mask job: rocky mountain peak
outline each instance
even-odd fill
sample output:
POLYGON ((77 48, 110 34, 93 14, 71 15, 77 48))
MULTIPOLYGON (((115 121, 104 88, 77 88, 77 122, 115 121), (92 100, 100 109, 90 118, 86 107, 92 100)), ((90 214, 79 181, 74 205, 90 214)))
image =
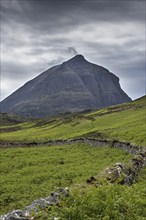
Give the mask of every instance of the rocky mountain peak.
POLYGON ((79 54, 70 59, 73 60, 80 61, 85 60, 84 56, 81 54, 79 54))
POLYGON ((77 64, 83 65, 81 64, 88 63, 88 62, 84 57, 84 56, 80 54, 79 54, 75 56, 74 57, 67 61, 65 62, 70 63, 74 65, 77 64))
POLYGON ((47 70, 38 76, 34 79, 30 81, 20 88, 0 103, 1 112, 13 113, 24 116, 35 117, 42 117, 52 115, 56 115, 61 113, 70 112, 78 112, 86 110, 94 110, 106 107, 112 105, 120 104, 131 100, 127 95, 121 88, 119 82, 119 78, 115 75, 111 73, 105 68, 91 63, 86 60, 83 55, 79 54, 60 65, 55 66, 47 70))

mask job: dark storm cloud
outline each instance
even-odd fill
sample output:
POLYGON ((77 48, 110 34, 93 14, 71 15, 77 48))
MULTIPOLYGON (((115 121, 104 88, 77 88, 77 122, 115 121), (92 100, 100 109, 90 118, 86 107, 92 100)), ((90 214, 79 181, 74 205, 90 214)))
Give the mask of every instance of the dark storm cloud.
POLYGON ((128 94, 134 98, 144 93, 144 87, 137 87, 137 95, 133 90, 131 85, 138 83, 143 85, 144 79, 144 62, 145 18, 144 0, 123 0, 108 0, 98 1, 80 0, 76 1, 66 0, 18 0, 1 0, 1 32, 2 54, 2 59, 1 63, 2 67, 2 81, 3 97, 16 89, 10 81, 14 78, 18 79, 19 83, 21 84, 42 72, 44 70, 65 60, 70 58, 78 53, 82 53, 87 59, 100 65, 104 65, 120 77, 124 88, 128 94), (10 86, 6 86, 7 82, 10 86))

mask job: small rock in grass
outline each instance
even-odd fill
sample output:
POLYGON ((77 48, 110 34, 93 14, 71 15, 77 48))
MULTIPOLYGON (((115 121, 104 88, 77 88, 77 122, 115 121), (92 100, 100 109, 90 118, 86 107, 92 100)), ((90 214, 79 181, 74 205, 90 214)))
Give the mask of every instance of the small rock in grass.
POLYGON ((121 168, 119 167, 108 167, 110 168, 106 168, 105 172, 105 176, 107 180, 108 180, 112 183, 116 182, 116 180, 119 180, 117 179, 121 177, 121 168))
POLYGON ((60 194, 56 192, 51 192, 50 196, 44 199, 49 202, 50 202, 50 204, 54 205, 52 204, 57 205, 59 204, 59 202, 60 194))
POLYGON ((57 187, 58 192, 62 193, 65 197, 68 197, 69 195, 69 191, 68 187, 64 188, 63 187, 59 187, 58 189, 57 187))

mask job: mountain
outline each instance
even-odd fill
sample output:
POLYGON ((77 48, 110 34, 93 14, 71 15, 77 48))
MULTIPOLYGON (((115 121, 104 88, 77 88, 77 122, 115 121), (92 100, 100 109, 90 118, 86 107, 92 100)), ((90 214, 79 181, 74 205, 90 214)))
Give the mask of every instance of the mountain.
POLYGON ((121 89, 119 82, 119 78, 109 71, 103 67, 89 62, 81 55, 77 55, 69 60, 59 65, 54 66, 41 74, 21 87, 12 94, 5 99, 0 103, 1 112, 5 112, 12 113, 24 116, 32 117, 36 117, 36 118, 68 112, 77 112, 86 110, 90 109, 93 110, 98 109, 109 106, 127 102, 131 101, 127 94, 121 89))

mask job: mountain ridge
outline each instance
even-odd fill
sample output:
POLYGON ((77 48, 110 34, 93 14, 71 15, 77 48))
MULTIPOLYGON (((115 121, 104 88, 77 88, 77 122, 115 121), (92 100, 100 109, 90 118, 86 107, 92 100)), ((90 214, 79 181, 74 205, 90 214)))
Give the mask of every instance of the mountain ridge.
POLYGON ((126 102, 131 101, 131 100, 127 95, 121 88, 119 82, 119 78, 105 68, 89 62, 81 55, 77 55, 67 61, 66 61, 59 65, 54 66, 39 75, 25 84, 5 99, 0 103, 1 111, 2 112, 14 113, 19 115, 31 117, 42 117, 50 115, 54 115, 67 112, 78 112, 89 109, 94 110, 112 105, 119 104, 126 102))

